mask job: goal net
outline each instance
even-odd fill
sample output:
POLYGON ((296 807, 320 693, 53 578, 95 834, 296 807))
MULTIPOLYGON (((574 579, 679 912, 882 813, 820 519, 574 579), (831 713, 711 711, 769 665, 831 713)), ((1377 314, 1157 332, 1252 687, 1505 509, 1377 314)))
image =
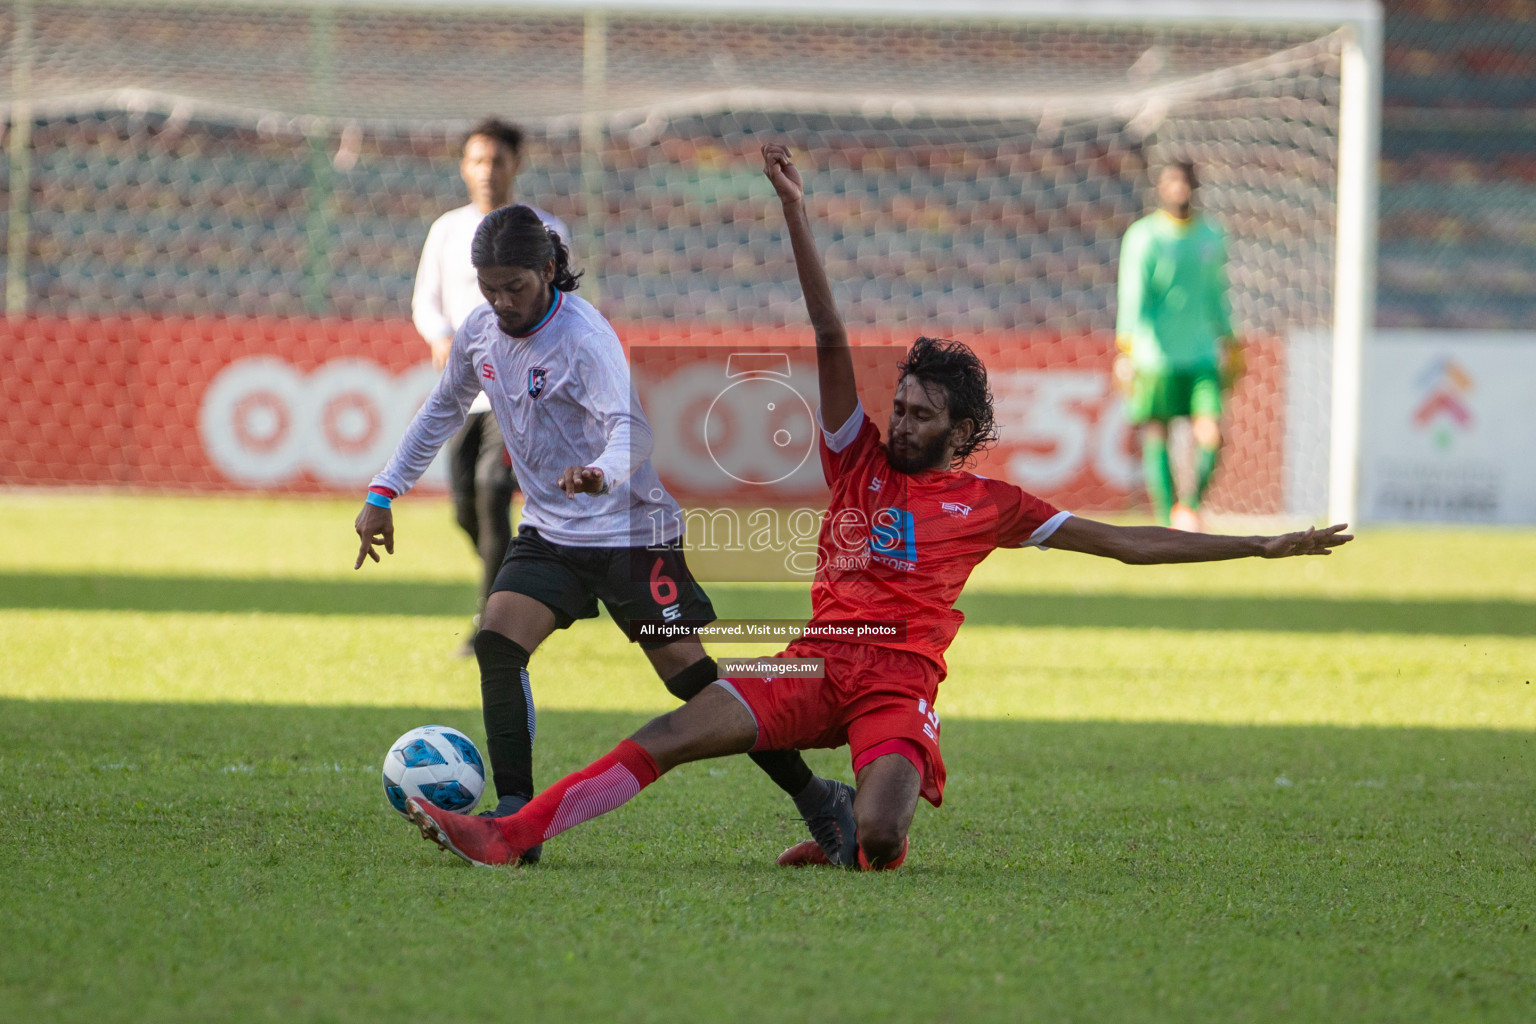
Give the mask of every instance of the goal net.
MULTIPOLYGON (((1135 20, 1135 4, 1120 19, 986 15, 938 4, 894 14, 832 4, 822 13, 644 10, 627 3, 565 8, 509 3, 288 3, 18 0, 6 7, 0 90, 8 116, 5 363, 0 402, 0 484, 119 484, 178 489, 356 490, 382 464, 434 377, 408 317, 413 275, 428 224, 466 199, 456 166, 464 129, 494 113, 530 133, 516 195, 569 223, 584 289, 630 344, 658 438, 657 469, 692 504, 726 499, 694 474, 678 388, 702 388, 707 349, 762 350, 809 343, 795 275, 757 149, 771 139, 790 144, 807 179, 809 207, 841 308, 872 370, 866 401, 887 400, 898 353, 919 333, 966 340, 986 359, 998 405, 1002 441, 978 466, 1070 508, 1113 512, 1144 508, 1139 462, 1110 379, 1119 237, 1152 207, 1151 169, 1172 158, 1194 160, 1202 183, 1196 203, 1228 232, 1234 321, 1248 345, 1248 371, 1228 397, 1225 453, 1207 506, 1218 513, 1321 515, 1326 498, 1330 331, 1335 252, 1341 35, 1338 23, 1135 20)), ((780 496, 798 502, 819 487, 814 459, 780 496)))

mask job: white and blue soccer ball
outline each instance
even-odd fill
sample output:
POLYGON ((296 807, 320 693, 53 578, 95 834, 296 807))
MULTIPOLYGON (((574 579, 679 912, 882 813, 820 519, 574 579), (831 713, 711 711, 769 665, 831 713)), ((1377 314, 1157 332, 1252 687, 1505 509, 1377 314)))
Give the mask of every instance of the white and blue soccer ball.
POLYGON ((391 805, 402 815, 406 813, 406 800, 411 797, 421 798, 447 811, 466 813, 479 801, 485 786, 485 766, 480 752, 468 736, 450 726, 428 725, 409 730, 392 744, 384 760, 382 774, 385 793, 391 805))

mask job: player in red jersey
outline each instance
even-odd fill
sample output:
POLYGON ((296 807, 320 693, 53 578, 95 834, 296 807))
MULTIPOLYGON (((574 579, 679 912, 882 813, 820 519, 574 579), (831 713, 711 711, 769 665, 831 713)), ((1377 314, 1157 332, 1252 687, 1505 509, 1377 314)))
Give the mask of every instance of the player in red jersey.
POLYGON ((764 146, 765 170, 783 206, 802 290, 816 338, 821 406, 821 459, 832 495, 822 527, 809 633, 778 656, 823 660, 824 678, 721 679, 680 708, 650 722, 603 758, 558 782, 513 815, 490 820, 456 815, 412 799, 409 813, 425 837, 476 865, 515 862, 522 851, 624 803, 670 768, 691 761, 758 750, 850 746, 857 785, 855 829, 830 860, 813 841, 785 851, 780 864, 834 863, 876 869, 897 867, 906 857, 908 831, 919 797, 940 804, 945 776, 934 704, 945 672, 943 654, 964 618, 953 606, 972 568, 996 547, 1047 546, 1145 564, 1325 554, 1352 539, 1340 525, 1270 537, 1202 535, 1155 527, 1118 527, 1072 516, 1006 482, 986 479, 956 468, 997 437, 984 366, 969 349, 956 342, 919 338, 901 366, 885 443, 859 404, 849 344, 804 210, 802 181, 783 146, 764 146))

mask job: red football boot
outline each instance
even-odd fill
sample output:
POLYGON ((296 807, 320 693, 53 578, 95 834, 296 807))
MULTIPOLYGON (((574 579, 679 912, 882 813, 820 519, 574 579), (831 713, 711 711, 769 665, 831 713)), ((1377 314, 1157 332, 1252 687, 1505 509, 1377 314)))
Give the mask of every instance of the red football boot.
POLYGON ((806 840, 785 850, 776 860, 779 867, 831 866, 831 863, 816 840, 806 840))
POLYGON ((407 800, 407 816, 419 829, 423 837, 471 864, 481 866, 503 865, 515 862, 524 852, 511 845, 493 819, 452 813, 413 796, 407 800))

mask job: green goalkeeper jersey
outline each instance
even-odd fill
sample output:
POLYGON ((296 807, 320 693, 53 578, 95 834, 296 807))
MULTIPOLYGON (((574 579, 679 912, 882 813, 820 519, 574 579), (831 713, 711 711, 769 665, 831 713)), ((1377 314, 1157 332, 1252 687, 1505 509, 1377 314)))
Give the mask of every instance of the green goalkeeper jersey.
POLYGON ((1133 223, 1123 238, 1119 262, 1117 334, 1123 348, 1128 345, 1132 362, 1137 371, 1157 373, 1212 368, 1218 364, 1218 344, 1232 334, 1226 276, 1226 248, 1224 235, 1214 223, 1197 215, 1184 222, 1160 210, 1133 223))

